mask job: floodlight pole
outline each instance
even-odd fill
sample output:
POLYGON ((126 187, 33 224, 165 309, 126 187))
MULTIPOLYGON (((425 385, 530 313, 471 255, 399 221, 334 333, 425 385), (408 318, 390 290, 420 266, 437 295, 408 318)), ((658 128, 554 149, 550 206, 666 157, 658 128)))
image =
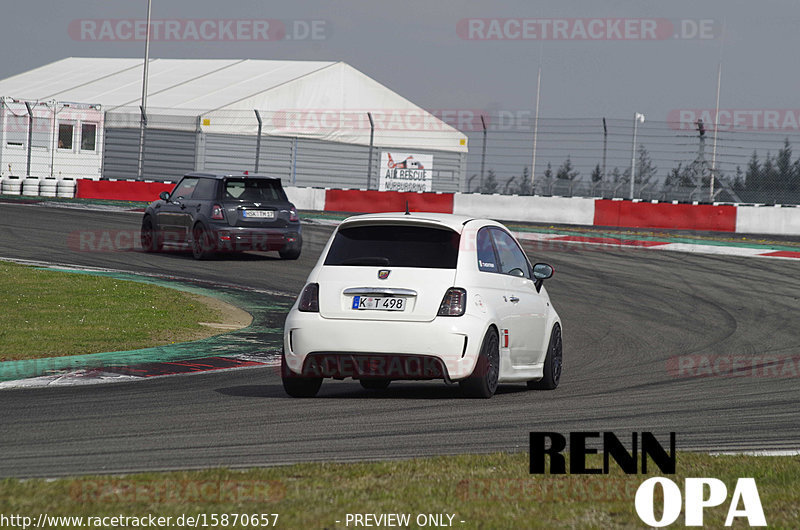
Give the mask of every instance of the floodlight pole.
POLYGON ((636 140, 638 124, 641 121, 643 124, 645 120, 645 116, 641 113, 635 112, 634 115, 634 126, 633 131, 632 152, 631 169, 630 186, 630 191, 629 198, 632 200, 634 197, 635 173, 635 164, 636 144, 636 140))
POLYGON ((141 107, 140 135, 139 142, 138 165, 137 178, 142 180, 143 174, 144 143, 146 122, 147 94, 148 73, 149 59, 150 30, 151 26, 151 0, 147 1, 147 16, 145 46, 143 72, 141 107))
POLYGON ((535 188, 534 184, 535 180, 535 170, 537 147, 538 128, 539 118, 540 91, 541 79, 541 73, 542 69, 541 64, 542 60, 541 56, 542 52, 540 48, 540 57, 537 78, 537 86, 536 95, 535 112, 533 138, 533 150, 531 172, 531 195, 535 195, 535 188))
POLYGON ((715 115, 714 130, 714 137, 712 151, 711 173, 710 182, 709 201, 713 203, 714 197, 715 178, 716 166, 717 143, 719 123, 719 105, 721 81, 722 62, 720 61, 718 65, 718 75, 716 93, 715 115))

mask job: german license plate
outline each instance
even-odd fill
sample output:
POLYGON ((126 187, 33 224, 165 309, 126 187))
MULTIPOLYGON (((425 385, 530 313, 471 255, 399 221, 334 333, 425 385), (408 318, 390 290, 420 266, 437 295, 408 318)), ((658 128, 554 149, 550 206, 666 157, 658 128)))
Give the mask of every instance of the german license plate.
POLYGON ((243 217, 250 218, 274 218, 275 212, 271 210, 243 210, 242 213, 243 217))
POLYGON ((378 297, 354 296, 352 305, 352 309, 357 310, 375 310, 398 311, 404 311, 406 306, 406 301, 404 298, 392 297, 378 297))

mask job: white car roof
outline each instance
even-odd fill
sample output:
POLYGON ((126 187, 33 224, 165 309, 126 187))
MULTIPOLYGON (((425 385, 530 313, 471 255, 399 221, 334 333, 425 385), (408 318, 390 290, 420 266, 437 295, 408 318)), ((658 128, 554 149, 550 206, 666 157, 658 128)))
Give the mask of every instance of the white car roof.
POLYGON ((466 216, 453 214, 426 212, 411 212, 407 214, 404 212, 388 212, 382 213, 365 214, 349 217, 342 222, 340 226, 351 224, 370 224, 374 222, 378 224, 382 222, 389 222, 393 224, 407 223, 412 224, 426 224, 439 225, 450 229, 458 233, 462 232, 464 225, 468 222, 477 220, 485 222, 487 224, 498 224, 493 221, 466 216))

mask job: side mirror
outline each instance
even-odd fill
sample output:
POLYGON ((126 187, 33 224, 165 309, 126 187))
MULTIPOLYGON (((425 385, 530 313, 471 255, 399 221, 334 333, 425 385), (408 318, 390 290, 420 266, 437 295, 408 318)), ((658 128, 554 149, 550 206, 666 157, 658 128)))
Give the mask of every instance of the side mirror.
POLYGON ((533 266, 533 276, 535 280, 540 281, 551 278, 555 272, 553 267, 548 264, 544 263, 538 263, 533 266))
POLYGON ((165 191, 163 191, 159 194, 159 198, 164 201, 169 202, 170 195, 169 192, 165 191))

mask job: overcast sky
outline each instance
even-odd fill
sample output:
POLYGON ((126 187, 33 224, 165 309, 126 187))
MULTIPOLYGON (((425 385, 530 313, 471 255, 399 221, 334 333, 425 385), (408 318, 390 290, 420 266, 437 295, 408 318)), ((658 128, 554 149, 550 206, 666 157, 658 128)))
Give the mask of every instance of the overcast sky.
MULTIPOLYGON (((800 4, 795 0, 744 2, 725 0, 699 1, 604 1, 594 0, 537 2, 521 0, 491 1, 298 1, 294 2, 179 0, 153 0, 153 20, 181 20, 181 31, 190 35, 152 42, 151 57, 178 58, 231 58, 343 60, 427 109, 530 109, 534 107, 537 64, 541 53, 543 68, 541 115, 547 117, 627 117, 637 110, 652 120, 664 120, 672 109, 713 108, 718 60, 723 59, 722 108, 799 108, 800 72, 797 59, 800 48, 800 4), (289 39, 252 41, 246 27, 234 42, 214 39, 214 26, 205 26, 206 39, 194 40, 186 20, 268 20, 272 32, 284 28, 289 39), (553 23, 565 29, 555 41, 553 23)), ((144 19, 147 0, 120 0, 49 2, 7 2, 0 11, 0 79, 70 56, 103 57, 142 57, 144 43, 127 37, 126 26, 114 26, 112 38, 101 35, 103 21, 144 19)))

